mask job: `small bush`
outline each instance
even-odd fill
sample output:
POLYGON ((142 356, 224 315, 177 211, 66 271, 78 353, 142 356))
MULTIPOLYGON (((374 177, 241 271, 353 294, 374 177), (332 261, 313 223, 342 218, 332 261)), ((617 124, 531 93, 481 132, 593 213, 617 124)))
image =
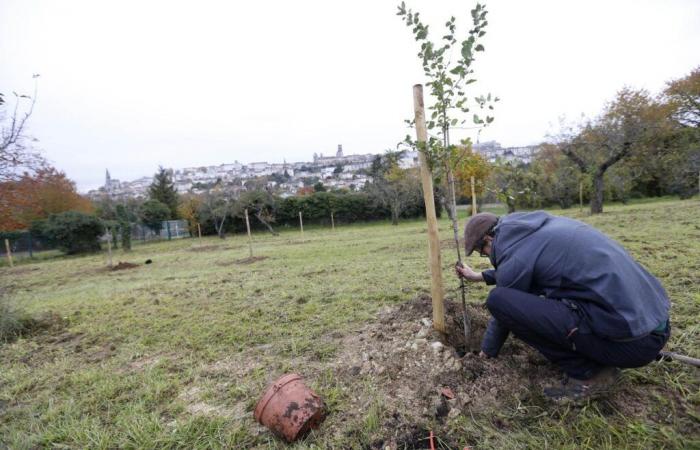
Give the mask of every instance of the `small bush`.
POLYGON ((0 297, 0 343, 9 342, 13 341, 18 337, 27 332, 31 327, 32 318, 25 312, 15 308, 11 305, 7 299, 0 297))
POLYGON ((52 214, 48 219, 37 224, 33 225, 33 230, 41 233, 41 236, 58 246, 58 248, 68 254, 74 254, 98 251, 100 250, 99 238, 104 232, 104 227, 101 221, 97 217, 74 211, 71 211, 58 214, 52 214))
POLYGON ((55 312, 43 312, 33 317, 24 311, 11 305, 8 298, 0 296, 0 344, 11 342, 22 336, 26 336, 44 332, 55 332, 62 329, 67 325, 67 321, 55 312))

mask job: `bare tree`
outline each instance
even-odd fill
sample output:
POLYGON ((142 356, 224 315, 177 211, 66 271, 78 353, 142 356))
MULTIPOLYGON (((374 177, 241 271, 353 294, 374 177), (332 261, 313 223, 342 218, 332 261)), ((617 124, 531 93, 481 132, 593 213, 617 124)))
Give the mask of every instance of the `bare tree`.
POLYGON ((233 215, 239 217, 243 217, 245 209, 252 212, 255 218, 266 227, 271 234, 277 236, 278 234, 271 225, 276 221, 274 209, 275 202, 271 190, 265 186, 259 184, 250 184, 249 189, 244 192, 242 192, 236 204, 233 215))
MULTIPOLYGON (((44 166, 44 160, 38 153, 32 150, 25 145, 26 138, 25 134, 27 123, 33 112, 37 97, 37 82, 38 74, 33 74, 35 83, 33 96, 13 92, 14 100, 14 106, 8 117, 4 111, 0 111, 0 182, 16 179, 24 171, 33 171, 44 166)), ((0 106, 5 104, 4 97, 0 93, 0 106)))
POLYGON ((237 198, 235 192, 231 189, 227 189, 219 185, 209 189, 202 195, 200 208, 202 216, 211 218, 214 224, 217 234, 221 239, 225 239, 224 226, 227 220, 233 213, 237 198))
POLYGON ((592 182, 592 192, 590 204, 591 213, 595 214, 603 212, 604 177, 609 168, 634 153, 642 150, 645 146, 653 145, 653 138, 662 132, 667 124, 664 110, 643 90, 633 90, 625 87, 619 92, 614 100, 608 104, 600 117, 585 124, 576 134, 570 135, 559 142, 560 150, 585 174, 589 176, 592 182))

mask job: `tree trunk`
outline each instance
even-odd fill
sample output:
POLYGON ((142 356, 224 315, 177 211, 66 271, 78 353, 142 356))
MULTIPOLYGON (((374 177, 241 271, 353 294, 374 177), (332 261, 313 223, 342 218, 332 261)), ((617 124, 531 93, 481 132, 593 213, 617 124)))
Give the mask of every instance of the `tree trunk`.
POLYGON ((399 217, 399 208, 397 204, 392 204, 391 209, 392 226, 393 225, 398 225, 399 217))
POLYGON ((225 239, 225 235, 223 232, 223 228, 225 221, 225 217, 220 221, 222 222, 218 222, 215 218, 214 223, 215 227, 218 235, 220 239, 225 239))
POLYGON ((261 223, 265 225, 269 232, 275 236, 278 236, 278 234, 267 221, 262 218, 262 215, 260 211, 255 211, 255 216, 261 223))
POLYGON ((593 177, 593 194, 591 197, 590 206, 591 214, 598 214, 603 212, 603 206, 604 184, 603 178, 604 176, 604 172, 596 172, 593 177))
POLYGON ((508 195, 506 195, 506 202, 507 206, 508 214, 512 213, 516 211, 515 200, 513 199, 508 195))

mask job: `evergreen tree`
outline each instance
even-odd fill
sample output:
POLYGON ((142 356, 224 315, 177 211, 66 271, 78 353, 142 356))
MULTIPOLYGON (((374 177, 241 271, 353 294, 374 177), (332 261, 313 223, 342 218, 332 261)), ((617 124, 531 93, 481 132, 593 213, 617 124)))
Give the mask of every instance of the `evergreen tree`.
POLYGON ((168 206, 170 213, 169 219, 176 219, 178 216, 178 195, 171 177, 171 172, 160 166, 159 171, 155 174, 153 183, 149 186, 149 196, 151 200, 156 200, 168 206))

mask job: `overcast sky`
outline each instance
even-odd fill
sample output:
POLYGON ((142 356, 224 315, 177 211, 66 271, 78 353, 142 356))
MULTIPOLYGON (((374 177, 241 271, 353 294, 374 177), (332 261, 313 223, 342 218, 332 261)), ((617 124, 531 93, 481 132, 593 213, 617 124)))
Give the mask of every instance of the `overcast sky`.
MULTIPOLYGON (((413 36, 395 14, 398 2, 385 0, 209 1, 0 0, 0 92, 32 92, 32 73, 40 73, 38 101, 29 131, 46 157, 85 191, 103 184, 105 167, 115 179, 130 180, 153 173, 159 165, 176 168, 234 162, 310 160, 314 152, 332 154, 341 143, 346 153, 378 153, 395 146, 408 131, 402 120, 412 117, 412 85, 424 81, 413 36)), ((659 92, 667 81, 684 76, 700 63, 700 0, 493 0, 485 2, 490 12, 484 53, 480 54, 475 67, 478 80, 470 94, 493 93, 500 97, 494 125, 482 132, 479 140, 496 140, 507 146, 537 143, 556 130, 560 116, 575 120, 582 114, 593 117, 624 84, 659 92)), ((464 34, 470 24, 471 1, 414 0, 406 3, 422 12, 436 39, 446 18, 454 14, 464 34)))

